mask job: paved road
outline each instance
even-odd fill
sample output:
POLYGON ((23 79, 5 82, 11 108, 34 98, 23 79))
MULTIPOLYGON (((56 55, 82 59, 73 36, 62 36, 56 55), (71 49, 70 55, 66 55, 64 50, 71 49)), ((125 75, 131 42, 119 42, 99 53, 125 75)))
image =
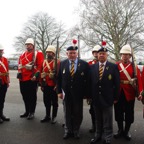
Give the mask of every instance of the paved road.
MULTIPOLYGON (((58 115, 57 119, 58 121, 54 126, 50 123, 42 124, 40 123, 40 119, 44 117, 45 113, 45 109, 43 103, 42 97, 42 93, 39 88, 38 94, 38 98, 36 111, 34 120, 28 121, 27 119, 23 119, 19 118, 20 113, 24 113, 24 107, 20 92, 19 91, 19 86, 18 81, 16 78, 16 71, 10 71, 11 81, 11 83, 7 93, 6 101, 4 110, 5 114, 11 118, 11 122, 4 122, 4 123, 0 125, 0 144, 89 144, 90 139, 94 136, 88 132, 88 131, 91 125, 90 116, 88 110, 89 112, 89 108, 86 103, 85 105, 84 103, 84 117, 80 132, 81 136, 82 137, 78 140, 72 139, 64 140, 62 139, 63 135, 63 130, 62 126, 63 120, 63 108, 60 100, 58 115)), ((132 139, 130 142, 125 141, 123 138, 118 140, 113 139, 113 144, 143 144, 144 142, 144 121, 142 111, 143 107, 141 103, 142 102, 136 102, 135 113, 135 122, 132 127, 131 129, 132 139)), ((116 124, 114 120, 114 132, 116 132, 116 124)), ((101 144, 101 142, 97 143, 101 144)))

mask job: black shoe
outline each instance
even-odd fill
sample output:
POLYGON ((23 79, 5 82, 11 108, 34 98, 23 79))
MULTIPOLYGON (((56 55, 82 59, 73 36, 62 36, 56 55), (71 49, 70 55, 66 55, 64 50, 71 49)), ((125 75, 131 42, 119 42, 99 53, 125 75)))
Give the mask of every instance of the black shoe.
POLYGON ((129 132, 125 132, 127 133, 124 133, 124 138, 128 141, 132 140, 131 139, 131 134, 129 132))
POLYGON ((7 117, 3 115, 0 117, 3 121, 10 121, 10 118, 7 117))
POLYGON ((92 128, 88 131, 91 133, 95 133, 96 129, 94 128, 92 128))
POLYGON ((106 142, 104 139, 103 144, 111 144, 111 142, 107 141, 106 142))
POLYGON ((20 115, 20 118, 24 118, 28 117, 29 114, 25 112, 25 113, 20 115))
POLYGON ((100 138, 102 137, 96 137, 92 139, 91 140, 90 144, 95 144, 102 139, 100 138))
POLYGON ((74 133, 74 137, 75 139, 79 139, 80 137, 79 133, 75 132, 77 133, 74 133))
POLYGON ((117 139, 123 136, 124 134, 123 130, 117 130, 119 131, 115 134, 114 135, 113 137, 116 139, 117 139))
POLYGON ((43 123, 48 122, 52 119, 50 117, 46 116, 45 115, 44 119, 43 119, 39 122, 43 123))
POLYGON ((63 137, 63 139, 67 139, 71 137, 71 134, 69 133, 65 133, 63 137))
POLYGON ((65 124, 63 122, 62 127, 65 127, 65 124))
POLYGON ((57 122, 56 117, 52 118, 52 119, 51 123, 54 124, 57 122))
POLYGON ((27 118, 28 120, 32 120, 34 118, 34 114, 32 113, 30 113, 27 118))
POLYGON ((4 122, 3 121, 0 117, 0 124, 4 122))

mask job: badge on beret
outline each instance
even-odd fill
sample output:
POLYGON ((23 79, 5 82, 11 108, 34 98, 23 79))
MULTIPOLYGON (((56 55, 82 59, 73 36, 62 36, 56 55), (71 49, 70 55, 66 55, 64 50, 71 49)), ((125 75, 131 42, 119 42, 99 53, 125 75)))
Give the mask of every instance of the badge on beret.
POLYGON ((84 74, 84 72, 82 72, 81 75, 82 77, 84 74))
POLYGON ((108 76, 109 81, 110 80, 112 79, 112 75, 110 73, 108 76))

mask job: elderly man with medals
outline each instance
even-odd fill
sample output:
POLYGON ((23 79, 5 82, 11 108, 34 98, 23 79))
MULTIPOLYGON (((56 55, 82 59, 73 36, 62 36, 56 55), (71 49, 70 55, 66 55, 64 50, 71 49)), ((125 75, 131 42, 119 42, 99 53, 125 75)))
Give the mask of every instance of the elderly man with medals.
POLYGON ((74 45, 73 45, 67 48, 67 56, 68 58, 60 63, 60 67, 58 75, 57 87, 58 97, 62 98, 63 99, 64 109, 65 121, 64 134, 63 139, 67 139, 71 137, 74 137, 75 139, 79 139, 79 132, 80 126, 82 122, 83 116, 83 99, 88 93, 87 89, 88 87, 89 66, 88 63, 78 58, 78 47, 74 45))

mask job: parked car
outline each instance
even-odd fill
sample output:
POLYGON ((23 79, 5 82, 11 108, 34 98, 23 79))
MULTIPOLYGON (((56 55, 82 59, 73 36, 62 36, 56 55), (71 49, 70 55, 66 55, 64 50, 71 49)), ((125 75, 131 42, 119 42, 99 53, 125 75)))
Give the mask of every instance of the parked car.
POLYGON ((10 60, 9 63, 9 69, 17 70, 18 68, 18 61, 10 60))
POLYGON ((142 72, 144 64, 144 62, 141 62, 137 63, 137 65, 140 70, 140 72, 142 72))

